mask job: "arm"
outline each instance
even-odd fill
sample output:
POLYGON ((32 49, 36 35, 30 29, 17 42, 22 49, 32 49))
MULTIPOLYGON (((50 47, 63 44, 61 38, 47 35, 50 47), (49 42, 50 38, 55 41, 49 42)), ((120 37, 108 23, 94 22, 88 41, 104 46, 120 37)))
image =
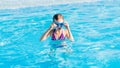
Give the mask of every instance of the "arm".
POLYGON ((42 36, 40 39, 40 41, 44 40, 49 36, 52 29, 50 27, 42 36))
POLYGON ((65 24, 66 28, 66 34, 67 38, 68 38, 72 41, 74 41, 74 39, 70 30, 68 23, 65 24))
POLYGON ((40 41, 44 40, 50 35, 53 28, 57 26, 55 24, 51 24, 50 28, 44 33, 40 39, 40 41))

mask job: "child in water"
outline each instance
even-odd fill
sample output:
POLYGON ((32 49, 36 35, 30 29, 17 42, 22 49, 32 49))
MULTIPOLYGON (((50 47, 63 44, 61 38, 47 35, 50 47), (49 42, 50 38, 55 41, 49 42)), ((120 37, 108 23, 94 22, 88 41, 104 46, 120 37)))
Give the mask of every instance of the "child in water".
POLYGON ((40 39, 40 41, 44 40, 49 36, 51 36, 51 38, 53 41, 60 40, 65 40, 65 38, 67 38, 72 41, 74 41, 74 39, 72 35, 70 30, 69 25, 65 20, 64 22, 64 16, 63 18, 62 14, 56 14, 53 16, 53 20, 52 24, 51 24, 49 29, 44 33, 40 39), (66 29, 61 28, 64 26, 66 29))

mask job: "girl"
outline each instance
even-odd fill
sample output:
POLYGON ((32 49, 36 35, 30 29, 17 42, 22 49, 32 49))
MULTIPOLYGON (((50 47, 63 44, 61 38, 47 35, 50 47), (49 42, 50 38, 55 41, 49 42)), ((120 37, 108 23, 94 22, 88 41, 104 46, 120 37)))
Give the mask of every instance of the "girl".
POLYGON ((68 23, 66 21, 65 22, 63 17, 62 14, 55 14, 53 17, 53 21, 49 29, 44 33, 40 39, 40 41, 44 40, 49 36, 51 36, 51 39, 54 41, 61 40, 65 40, 66 36, 69 40, 74 41, 74 39, 71 33, 68 23), (67 28, 65 29, 61 28, 64 27, 63 26, 67 28))

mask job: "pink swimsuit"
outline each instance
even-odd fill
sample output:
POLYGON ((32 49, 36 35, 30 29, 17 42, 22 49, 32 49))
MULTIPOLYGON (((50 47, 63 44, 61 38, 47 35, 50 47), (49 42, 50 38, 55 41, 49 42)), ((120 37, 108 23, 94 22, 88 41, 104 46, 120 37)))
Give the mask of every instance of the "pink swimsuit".
POLYGON ((56 39, 55 34, 56 29, 54 29, 52 35, 52 40, 63 40, 65 39, 63 32, 61 34, 59 38, 57 39, 56 39))

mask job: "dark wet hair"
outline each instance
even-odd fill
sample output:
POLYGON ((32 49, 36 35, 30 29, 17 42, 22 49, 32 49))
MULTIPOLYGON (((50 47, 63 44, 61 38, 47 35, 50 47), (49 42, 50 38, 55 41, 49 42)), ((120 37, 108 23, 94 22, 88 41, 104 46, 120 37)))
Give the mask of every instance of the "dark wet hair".
POLYGON ((56 22, 54 21, 59 19, 58 18, 59 15, 62 16, 62 17, 64 21, 64 16, 63 18, 62 14, 58 13, 59 14, 55 14, 53 17, 53 22, 56 22))

